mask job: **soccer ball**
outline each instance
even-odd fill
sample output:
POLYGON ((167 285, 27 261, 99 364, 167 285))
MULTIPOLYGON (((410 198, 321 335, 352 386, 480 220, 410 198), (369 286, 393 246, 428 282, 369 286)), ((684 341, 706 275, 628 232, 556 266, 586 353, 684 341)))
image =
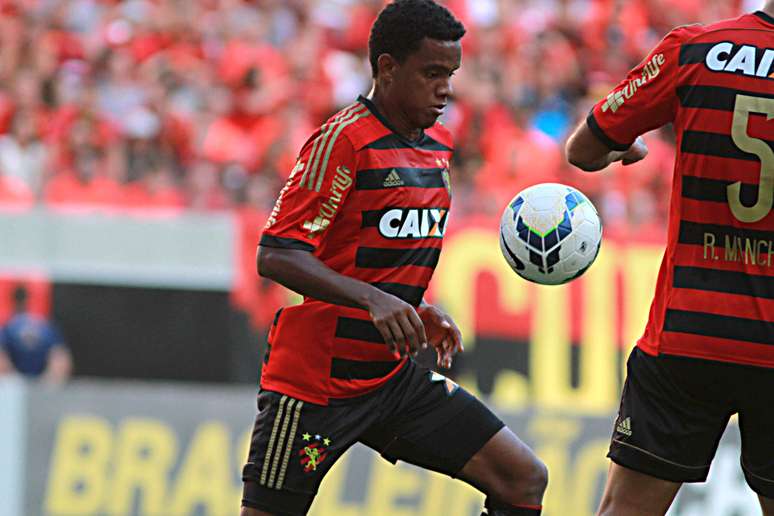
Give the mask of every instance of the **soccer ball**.
POLYGON ((546 183, 532 186, 519 193, 505 209, 500 222, 500 248, 507 262, 516 273, 529 281, 549 285, 563 284, 580 276, 590 267, 599 252, 602 234, 602 225, 597 211, 587 197, 574 188, 562 184, 546 183))

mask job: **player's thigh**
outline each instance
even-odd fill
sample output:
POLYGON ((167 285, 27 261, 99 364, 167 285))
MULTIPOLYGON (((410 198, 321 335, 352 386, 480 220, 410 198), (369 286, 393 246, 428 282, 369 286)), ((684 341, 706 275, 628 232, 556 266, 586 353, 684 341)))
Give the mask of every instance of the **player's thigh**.
POLYGON ((407 403, 401 404, 388 412, 387 418, 361 436, 361 442, 379 451, 383 457, 393 463, 399 460, 464 480, 498 501, 539 505, 546 483, 547 473, 545 467, 528 447, 515 436, 489 408, 469 393, 441 375, 419 367, 414 367, 399 387, 409 394, 407 403))
POLYGON ((472 395, 449 380, 438 374, 412 364, 410 371, 391 395, 404 401, 388 407, 379 421, 365 432, 360 439, 362 443, 381 453, 384 458, 393 463, 400 460, 428 469, 456 477, 471 458, 496 434, 504 427, 502 421, 472 395))
POLYGON ((357 437, 369 424, 369 419, 374 417, 367 404, 357 403, 341 406, 326 406, 316 405, 274 392, 262 391, 258 397, 258 414, 252 436, 248 459, 243 471, 242 478, 244 483, 242 505, 245 509, 264 512, 268 514, 303 515, 308 511, 324 476, 339 457, 356 441, 357 437))
POLYGON ((681 485, 680 483, 663 480, 624 467, 613 463, 610 468, 602 500, 597 515, 602 516, 660 516, 665 514, 669 508, 681 485))
MULTIPOLYGON (((731 390, 725 364, 670 357, 651 357, 635 347, 627 364, 627 374, 618 415, 614 425, 609 455, 613 462, 630 470, 673 483, 706 481, 711 462, 734 407, 729 394, 731 390)), ((616 489, 611 495, 622 493, 616 489)))
POLYGON ((774 410, 774 387, 774 369, 756 368, 737 366, 739 387, 737 391, 739 410, 739 423, 742 445, 742 454, 741 463, 747 483, 759 496, 763 497, 771 512, 771 502, 765 499, 774 499, 774 410))

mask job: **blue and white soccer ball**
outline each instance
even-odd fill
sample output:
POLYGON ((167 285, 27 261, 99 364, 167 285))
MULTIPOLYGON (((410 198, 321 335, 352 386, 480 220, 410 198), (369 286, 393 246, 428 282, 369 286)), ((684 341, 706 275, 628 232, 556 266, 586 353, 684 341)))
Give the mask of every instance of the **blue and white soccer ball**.
POLYGON ((580 276, 590 267, 599 252, 602 234, 602 225, 597 211, 588 198, 576 189, 562 184, 545 183, 529 187, 516 196, 505 209, 500 222, 500 247, 507 262, 516 273, 529 281, 549 285, 563 284, 580 276))

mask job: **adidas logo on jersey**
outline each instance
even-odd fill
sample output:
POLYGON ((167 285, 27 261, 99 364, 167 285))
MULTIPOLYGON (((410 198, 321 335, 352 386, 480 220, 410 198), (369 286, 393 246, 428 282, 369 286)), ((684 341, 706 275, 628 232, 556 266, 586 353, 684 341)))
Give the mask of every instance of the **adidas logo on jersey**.
POLYGON ((774 49, 770 48, 763 49, 750 45, 737 46, 730 42, 721 42, 713 46, 707 53, 704 64, 712 71, 739 74, 751 77, 766 78, 774 78, 774 73, 770 73, 774 62, 774 49))
POLYGON ((616 427, 616 431, 627 436, 632 436, 631 421, 631 417, 627 417, 618 423, 616 427))
POLYGON ((378 227, 380 234, 384 237, 390 239, 417 238, 442 238, 445 232, 448 216, 448 210, 443 208, 397 208, 388 210, 381 216, 378 227))
POLYGON ((396 169, 392 169, 385 179, 384 184, 383 182, 383 187, 387 188, 394 187, 403 186, 404 184, 401 178, 396 169))

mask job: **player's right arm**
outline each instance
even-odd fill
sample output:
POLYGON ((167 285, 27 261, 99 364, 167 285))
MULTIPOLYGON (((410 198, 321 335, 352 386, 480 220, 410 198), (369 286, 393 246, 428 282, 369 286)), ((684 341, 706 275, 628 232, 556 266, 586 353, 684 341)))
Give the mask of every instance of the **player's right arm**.
POLYGON ((366 309, 387 345, 396 352, 404 354, 407 348, 413 354, 426 345, 427 340, 423 324, 414 307, 393 295, 384 292, 365 282, 340 274, 323 263, 314 253, 322 243, 343 207, 353 186, 356 167, 355 151, 347 138, 340 137, 325 145, 324 132, 306 145, 276 204, 261 238, 257 256, 258 273, 304 296, 333 304, 366 309))
POLYGON ((585 121, 581 123, 568 140, 566 147, 567 158, 570 163, 586 171, 594 171, 602 169, 617 160, 626 165, 637 162, 647 156, 647 148, 640 136, 673 120, 677 109, 677 98, 675 88, 679 66, 680 44, 698 30, 697 26, 684 26, 671 31, 642 62, 627 75, 606 98, 597 103, 585 121))

